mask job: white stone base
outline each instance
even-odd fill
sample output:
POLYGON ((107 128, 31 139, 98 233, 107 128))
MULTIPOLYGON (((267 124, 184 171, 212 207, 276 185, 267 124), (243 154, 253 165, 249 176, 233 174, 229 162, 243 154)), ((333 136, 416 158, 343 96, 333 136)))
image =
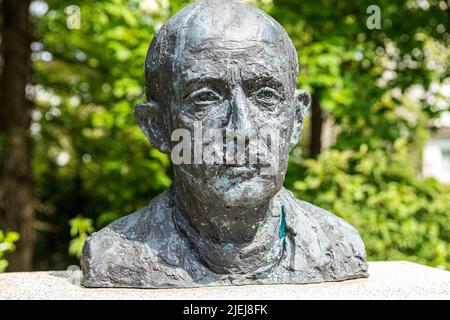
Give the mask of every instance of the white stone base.
POLYGON ((306 285, 271 285, 199 288, 191 289, 89 289, 81 287, 79 283, 81 271, 60 271, 16 273, 6 273, 0 274, 0 299, 85 299, 89 300, 98 299, 159 299, 163 300, 180 299, 203 299, 208 300, 231 299, 263 299, 267 300, 280 299, 450 299, 450 272, 409 262, 399 261, 395 262, 369 262, 369 278, 330 283, 326 283, 306 285))

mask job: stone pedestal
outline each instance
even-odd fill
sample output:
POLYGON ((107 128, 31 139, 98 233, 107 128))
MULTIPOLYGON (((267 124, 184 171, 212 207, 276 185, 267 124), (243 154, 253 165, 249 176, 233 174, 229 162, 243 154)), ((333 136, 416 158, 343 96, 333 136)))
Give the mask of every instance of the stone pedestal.
POLYGON ((89 300, 102 299, 159 299, 163 300, 180 299, 203 299, 207 300, 228 299, 260 299, 264 300, 283 299, 450 299, 450 272, 413 263, 400 261, 394 262, 369 262, 369 278, 329 283, 302 285, 273 285, 195 288, 191 289, 89 289, 79 286, 81 271, 59 271, 16 273, 6 273, 0 274, 0 299, 85 299, 89 300))

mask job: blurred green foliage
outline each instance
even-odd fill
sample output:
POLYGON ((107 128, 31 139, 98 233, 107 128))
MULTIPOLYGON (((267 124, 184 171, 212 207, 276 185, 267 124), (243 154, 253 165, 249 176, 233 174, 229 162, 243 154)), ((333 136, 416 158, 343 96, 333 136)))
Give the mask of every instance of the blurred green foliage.
MULTIPOLYGON (((76 1, 81 10, 81 30, 69 30, 66 25, 66 1, 46 1, 50 8, 44 16, 35 19, 36 37, 44 45, 43 51, 52 53, 52 61, 37 58, 34 64, 37 104, 34 114, 41 129, 34 135, 34 146, 33 165, 37 195, 43 203, 51 205, 57 214, 38 212, 37 219, 59 226, 67 226, 68 221, 79 214, 93 220, 94 228, 99 229, 114 220, 143 206, 171 183, 171 168, 167 156, 150 147, 134 120, 133 106, 144 100, 143 83, 143 63, 148 46, 154 34, 156 26, 162 24, 170 14, 169 9, 162 4, 154 14, 140 9, 140 1, 76 1)), ((66 228, 65 234, 38 231, 37 256, 43 257, 37 268, 64 268, 68 264, 77 262, 66 255, 68 244, 71 240, 66 228)))
POLYGON ((369 259, 374 260, 408 260, 435 266, 450 268, 450 225, 449 221, 450 203, 450 186, 441 185, 434 180, 419 180, 414 177, 414 169, 407 161, 407 151, 404 144, 396 142, 394 152, 388 156, 383 150, 370 151, 364 143, 359 150, 349 150, 343 151, 333 150, 320 156, 317 160, 303 160, 293 157, 291 168, 286 184, 298 198, 308 201, 337 214, 356 228, 360 233, 364 241, 369 259))
POLYGON ((427 1, 423 2, 398 0, 364 1, 319 1, 274 0, 272 15, 286 27, 298 50, 301 67, 299 86, 312 92, 314 98, 319 100, 322 109, 332 116, 338 131, 331 151, 322 155, 317 160, 305 159, 301 147, 293 150, 285 185, 299 197, 331 211, 353 224, 361 234, 366 245, 369 260, 405 259, 436 266, 450 267, 450 188, 432 180, 419 179, 423 144, 430 136, 429 123, 449 108, 438 108, 439 95, 430 98, 430 86, 441 83, 450 76, 450 16, 449 1, 427 1), (367 7, 374 3, 381 9, 381 30, 371 30, 366 27, 367 7), (411 99, 411 92, 418 87, 428 93, 411 99))
POLYGON ((69 254, 81 259, 82 249, 83 245, 87 238, 90 233, 94 232, 93 222, 92 219, 82 217, 81 215, 69 220, 70 230, 70 235, 74 238, 70 241, 69 250, 69 254))
POLYGON ((0 272, 3 272, 8 266, 8 262, 6 259, 5 254, 12 252, 15 250, 15 245, 14 243, 18 241, 20 237, 20 235, 16 232, 11 231, 7 231, 6 234, 4 231, 0 230, 0 272))
POLYGON ((405 95, 413 86, 420 86, 427 90, 432 82, 439 83, 450 76, 450 51, 448 47, 450 43, 450 11, 443 7, 441 1, 425 1, 428 5, 427 10, 420 7, 418 1, 404 0, 382 0, 374 2, 369 0, 352 1, 334 0, 319 1, 307 0, 274 0, 271 13, 287 30, 298 50, 300 65, 299 86, 310 91, 316 99, 320 100, 321 108, 332 115, 340 130, 334 146, 340 149, 353 149, 367 143, 371 149, 380 148, 391 148, 398 137, 406 138, 417 150, 417 138, 425 124, 424 118, 438 117, 440 112, 445 111, 436 107, 437 101, 430 103, 425 95, 419 98, 415 105, 405 104, 405 95), (379 5, 381 29, 367 29, 366 22, 368 17, 367 8, 374 4, 379 5), (439 66, 432 69, 432 62, 439 66))
MULTIPOLYGON (((424 98, 412 101, 407 95, 411 87, 419 85, 426 91, 433 81, 439 83, 450 75, 449 14, 439 1, 431 1, 427 10, 418 7, 415 1, 391 0, 378 1, 382 16, 382 30, 370 30, 366 27, 367 9, 372 1, 254 0, 249 2, 258 5, 276 18, 287 30, 298 50, 301 67, 298 87, 311 91, 323 109, 332 116, 339 130, 331 150, 316 160, 306 159, 304 149, 309 139, 307 122, 301 144, 294 149, 285 184, 300 198, 326 208, 353 224, 364 238, 370 259, 403 259, 450 267, 449 229, 450 189, 434 181, 417 179, 421 146, 429 134, 428 123, 442 111, 424 98), (430 68, 431 61, 439 67, 430 68)), ((145 0, 71 1, 80 7, 80 30, 69 30, 66 24, 68 2, 61 0, 46 0, 48 11, 33 16, 35 42, 33 46, 34 92, 36 107, 32 115, 34 192, 42 205, 37 208, 37 219, 58 228, 37 231, 35 269, 65 269, 68 265, 77 263, 83 241, 93 229, 99 229, 116 219, 143 206, 171 183, 171 165, 168 157, 150 146, 134 121, 133 106, 144 100, 143 63, 148 46, 154 34, 166 19, 190 1, 184 0, 145 0)))

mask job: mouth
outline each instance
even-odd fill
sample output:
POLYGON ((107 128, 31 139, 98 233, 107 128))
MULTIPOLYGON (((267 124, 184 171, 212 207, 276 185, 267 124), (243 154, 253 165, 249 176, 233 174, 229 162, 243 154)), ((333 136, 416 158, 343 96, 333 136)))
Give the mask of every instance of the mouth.
POLYGON ((228 167, 239 168, 255 168, 255 169, 259 166, 256 164, 244 163, 246 164, 224 164, 228 167))
POLYGON ((226 169, 227 172, 232 176, 237 176, 253 174, 259 171, 259 167, 255 164, 232 164, 228 165, 225 165, 226 169))
POLYGON ((261 163, 255 164, 244 163, 246 164, 220 164, 204 166, 198 169, 204 171, 207 175, 211 176, 216 175, 223 176, 227 176, 231 178, 237 178, 241 179, 244 178, 248 179, 252 178, 256 176, 265 175, 271 175, 266 173, 265 172, 266 168, 271 168, 261 163))

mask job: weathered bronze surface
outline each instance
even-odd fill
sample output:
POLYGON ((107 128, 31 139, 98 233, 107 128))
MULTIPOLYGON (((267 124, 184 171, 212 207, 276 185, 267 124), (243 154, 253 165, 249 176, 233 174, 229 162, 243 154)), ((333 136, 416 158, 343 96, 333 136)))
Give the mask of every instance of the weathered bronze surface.
POLYGON ((368 276, 364 244, 354 228, 333 214, 306 202, 295 199, 283 186, 290 149, 297 144, 311 99, 307 92, 296 89, 299 68, 296 51, 284 28, 262 11, 237 1, 201 0, 186 7, 168 21, 156 34, 150 46, 145 64, 147 102, 135 108, 136 119, 153 146, 171 155, 174 165, 174 184, 139 211, 118 220, 91 236, 85 244, 81 263, 84 276, 83 285, 90 287, 134 287, 151 288, 246 284, 307 283, 344 280, 368 276), (233 142, 243 138, 243 160, 220 162, 229 152, 223 139, 231 134, 233 142), (177 154, 181 137, 185 137, 184 146, 193 147, 177 154), (262 155, 257 162, 249 161, 253 150, 262 155), (222 135, 216 139, 206 133, 209 128, 222 135), (263 132, 273 134, 265 141, 263 132))

